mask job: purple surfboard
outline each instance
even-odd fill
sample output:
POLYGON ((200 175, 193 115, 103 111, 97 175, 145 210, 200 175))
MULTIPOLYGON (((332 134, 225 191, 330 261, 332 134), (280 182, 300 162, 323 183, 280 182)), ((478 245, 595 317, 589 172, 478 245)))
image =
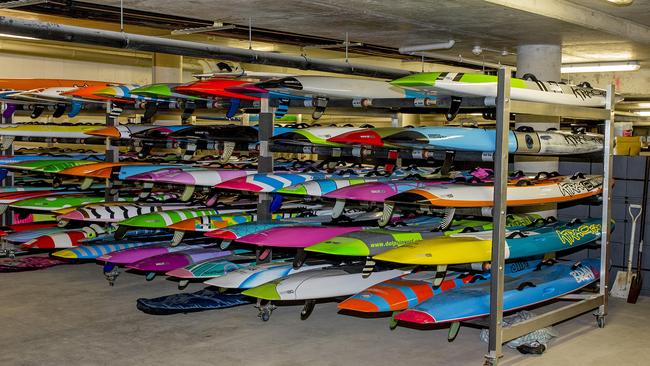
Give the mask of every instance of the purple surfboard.
POLYGON ((372 182, 344 187, 328 193, 323 196, 327 198, 342 199, 358 200, 376 202, 384 202, 386 198, 401 192, 420 187, 448 183, 452 182, 451 180, 421 181, 413 181, 405 180, 403 181, 381 182, 372 182))
POLYGON ((286 227, 277 227, 245 236, 237 240, 238 242, 262 246, 284 247, 291 248, 304 248, 339 235, 343 235, 352 232, 363 230, 366 228, 361 226, 347 227, 326 227, 304 226, 290 226, 286 227))
POLYGON ((185 171, 181 169, 164 169, 153 172, 135 175, 127 179, 163 183, 188 185, 214 186, 223 182, 256 173, 255 170, 218 169, 197 169, 185 171))
POLYGON ((97 260, 118 265, 124 265, 129 264, 154 256, 185 250, 196 248, 196 246, 186 245, 180 245, 173 247, 169 245, 156 245, 154 246, 140 247, 127 249, 114 252, 98 257, 97 260))
POLYGON ((180 268, 202 261, 228 256, 235 253, 229 250, 223 250, 219 248, 193 248, 180 251, 152 256, 127 265, 126 267, 146 272, 165 272, 180 268))

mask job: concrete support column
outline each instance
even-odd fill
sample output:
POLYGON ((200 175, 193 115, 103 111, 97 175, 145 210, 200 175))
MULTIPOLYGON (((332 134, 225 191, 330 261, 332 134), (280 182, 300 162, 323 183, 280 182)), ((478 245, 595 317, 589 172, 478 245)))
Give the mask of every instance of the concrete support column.
MULTIPOLYGON (((523 45, 518 47, 517 54, 517 77, 521 78, 528 73, 532 74, 541 81, 560 81, 561 77, 561 45, 541 45, 523 45)), ((521 170, 525 172, 537 172, 544 171, 548 172, 557 171, 559 167, 559 163, 558 158, 550 157, 524 156, 516 156, 514 161, 514 171, 521 170)), ((530 126, 537 130, 545 130, 551 128, 559 128, 560 124, 560 118, 556 117, 525 115, 517 115, 515 127, 524 126, 530 126)), ((535 206, 535 211, 544 216, 556 215, 557 211, 555 203, 548 205, 535 206)))
MULTIPOLYGON (((181 83, 183 74, 183 56, 158 53, 154 53, 153 57, 152 74, 152 83, 181 83)), ((164 114, 158 113, 154 118, 154 124, 168 125, 181 124, 181 119, 180 114, 164 114)))

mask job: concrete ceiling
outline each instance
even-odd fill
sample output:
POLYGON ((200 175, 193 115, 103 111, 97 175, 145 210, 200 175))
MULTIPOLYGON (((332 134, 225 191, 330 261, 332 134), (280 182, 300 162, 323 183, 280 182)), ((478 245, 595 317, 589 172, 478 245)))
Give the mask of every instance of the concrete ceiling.
MULTIPOLYGON (((614 60, 650 60, 650 1, 637 0, 631 7, 614 7, 603 0, 501 0, 404 0, 398 1, 370 0, 278 0, 271 2, 267 0, 123 0, 124 6, 128 8, 222 22, 247 25, 250 16, 255 27, 316 36, 343 39, 345 32, 349 32, 351 41, 397 48, 407 46, 439 42, 454 38, 457 42, 453 49, 440 52, 493 62, 513 63, 515 55, 503 56, 496 52, 484 52, 478 57, 470 53, 474 45, 486 48, 516 52, 517 45, 536 43, 559 43, 563 45, 563 62, 580 62, 614 60)), ((119 6, 120 0, 89 0, 99 4, 119 6)))

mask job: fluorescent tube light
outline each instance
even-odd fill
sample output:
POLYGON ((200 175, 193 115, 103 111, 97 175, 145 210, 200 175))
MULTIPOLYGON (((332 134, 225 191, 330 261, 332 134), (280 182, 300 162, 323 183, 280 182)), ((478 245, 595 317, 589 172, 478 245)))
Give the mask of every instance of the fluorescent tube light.
POLYGON ((635 112, 637 115, 642 116, 650 116, 650 111, 639 111, 635 112))
POLYGON ((630 5, 635 1, 633 0, 607 0, 608 2, 618 6, 626 6, 630 5))
POLYGON ((0 37, 13 38, 17 39, 32 40, 40 40, 40 38, 30 37, 26 36, 22 36, 10 34, 0 33, 0 37))
POLYGON ((607 62, 562 64, 561 68, 561 73, 577 73, 600 72, 627 71, 634 71, 640 69, 640 63, 637 61, 622 61, 618 62, 607 62))

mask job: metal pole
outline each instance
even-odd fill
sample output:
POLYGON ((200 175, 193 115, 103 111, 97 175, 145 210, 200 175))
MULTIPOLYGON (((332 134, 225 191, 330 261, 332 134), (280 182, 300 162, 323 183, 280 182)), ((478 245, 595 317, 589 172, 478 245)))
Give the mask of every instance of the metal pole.
POLYGON ((119 32, 42 22, 4 16, 0 16, 0 33, 36 37, 49 40, 71 42, 126 49, 132 49, 141 51, 165 53, 193 57, 201 57, 258 64, 263 64, 303 69, 392 79, 409 75, 414 72, 405 70, 368 65, 353 64, 341 61, 311 58, 304 55, 292 55, 223 46, 143 35, 124 32, 119 32))
MULTIPOLYGON (((13 214, 11 209, 7 209, 2 216, 2 225, 8 225, 13 224, 13 214)), ((13 186, 15 182, 14 179, 14 172, 9 171, 5 178, 2 182, 2 186, 6 187, 13 186)), ((13 123, 11 115, 5 119, 3 115, 0 115, 0 122, 5 124, 9 124, 13 123)), ((13 142, 9 147, 9 148, 3 151, 3 155, 9 156, 14 154, 13 142)), ((7 107, 6 102, 1 104, 0 112, 4 113, 4 112, 7 107)))
MULTIPOLYGON (((105 162, 119 162, 119 148, 112 146, 112 142, 110 138, 107 137, 105 140, 105 162)), ((105 198, 106 202, 112 201, 116 201, 119 197, 118 190, 113 190, 114 186, 113 177, 109 177, 106 181, 106 185, 105 198)), ((112 101, 106 101, 106 126, 110 126, 114 127, 119 125, 117 117, 111 115, 112 105, 112 101)))
POLYGON ((614 122, 615 98, 615 86, 612 84, 607 87, 607 94, 606 109, 610 112, 610 117, 605 120, 604 141, 603 178, 602 209, 601 242, 601 258, 599 287, 599 291, 603 298, 603 304, 599 308, 597 316, 602 317, 607 316, 608 299, 609 269, 608 271, 611 225, 611 189, 613 182, 612 176, 613 158, 614 122))
POLYGON ((485 357, 487 363, 494 365, 498 364, 498 360, 502 355, 502 329, 505 255, 505 230, 507 203, 508 157, 508 142, 510 119, 510 89, 511 73, 510 68, 502 67, 498 71, 498 80, 496 124, 496 148, 494 156, 495 167, 494 172, 493 215, 492 251, 491 264, 490 299, 489 340, 488 353, 485 357))
MULTIPOLYGON (((259 146, 258 173, 269 173, 273 171, 273 156, 269 147, 269 141, 273 133, 273 114, 269 106, 269 102, 268 98, 262 98, 260 108, 258 132, 259 134, 259 146)), ((260 193, 257 210, 257 218, 258 222, 268 222, 271 218, 270 208, 271 200, 271 195, 267 193, 260 193)), ((266 258, 260 259, 261 252, 257 249, 257 263, 269 262, 271 258, 271 250, 269 247, 266 258)))

